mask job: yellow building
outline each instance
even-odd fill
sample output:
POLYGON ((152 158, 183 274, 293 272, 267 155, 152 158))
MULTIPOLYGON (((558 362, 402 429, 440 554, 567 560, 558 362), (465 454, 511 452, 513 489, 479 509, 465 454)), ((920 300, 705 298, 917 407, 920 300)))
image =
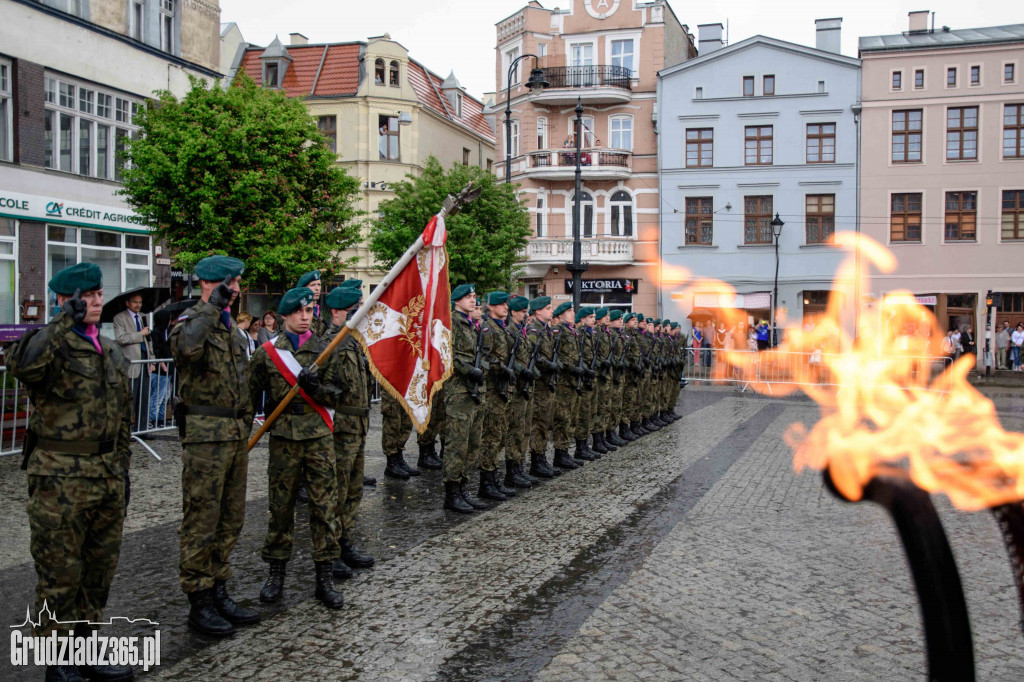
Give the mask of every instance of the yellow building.
MULTIPOLYGON (((393 186, 409 174, 419 174, 431 154, 446 168, 457 162, 492 169, 496 136, 483 115, 484 103, 466 93, 453 74, 443 79, 409 56, 407 49, 386 34, 361 42, 310 44, 303 35, 292 33, 287 47, 276 38, 268 47, 224 45, 223 49, 235 53, 231 77, 241 68, 258 83, 283 90, 290 97, 302 98, 338 157, 338 163, 361 182, 362 192, 354 208, 364 213, 366 225, 376 214, 380 203, 393 197, 393 186)), ((358 257, 357 264, 338 273, 341 277, 362 279, 367 292, 383 278, 364 242, 342 254, 345 258, 358 257)), ((223 36, 239 35, 234 30, 224 30, 223 36)))

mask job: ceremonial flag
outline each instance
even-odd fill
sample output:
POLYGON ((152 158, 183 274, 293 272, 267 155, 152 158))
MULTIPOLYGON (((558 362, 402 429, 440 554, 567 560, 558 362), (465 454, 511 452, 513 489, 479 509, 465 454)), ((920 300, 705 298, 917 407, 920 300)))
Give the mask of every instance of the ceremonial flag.
MULTIPOLYGON (((274 344, 276 337, 262 344, 262 348, 267 352, 275 366, 289 385, 293 387, 297 386, 297 379, 302 367, 290 351, 278 349, 274 344)), ((333 421, 335 410, 317 403, 300 387, 299 392, 300 396, 308 402, 321 417, 329 429, 333 430, 333 421)))

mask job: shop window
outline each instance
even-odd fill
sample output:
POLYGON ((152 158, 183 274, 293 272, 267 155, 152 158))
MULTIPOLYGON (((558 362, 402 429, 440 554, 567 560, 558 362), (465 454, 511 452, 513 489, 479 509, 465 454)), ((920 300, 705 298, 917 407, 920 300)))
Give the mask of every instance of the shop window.
POLYGON ((18 322, 17 279, 18 270, 17 263, 17 221, 5 218, 0 218, 0 324, 14 324, 18 322))

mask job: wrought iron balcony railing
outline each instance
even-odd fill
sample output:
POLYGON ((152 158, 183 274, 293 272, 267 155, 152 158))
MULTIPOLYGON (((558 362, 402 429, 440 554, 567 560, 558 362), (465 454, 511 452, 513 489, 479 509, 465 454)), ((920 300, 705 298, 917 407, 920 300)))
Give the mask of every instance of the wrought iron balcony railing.
POLYGON ((542 70, 550 88, 585 88, 601 86, 609 86, 627 89, 631 89, 631 70, 625 67, 608 65, 588 65, 582 66, 547 67, 542 70))

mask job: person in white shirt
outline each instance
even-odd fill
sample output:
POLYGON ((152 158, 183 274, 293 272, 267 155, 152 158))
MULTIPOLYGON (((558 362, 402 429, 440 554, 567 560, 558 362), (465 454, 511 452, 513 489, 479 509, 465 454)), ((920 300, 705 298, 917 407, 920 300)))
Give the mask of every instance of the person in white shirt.
POLYGON ((1021 371, 1021 353, 1024 346, 1024 323, 1019 323, 1014 331, 1011 335, 1011 342, 1010 347, 1013 371, 1021 371))

